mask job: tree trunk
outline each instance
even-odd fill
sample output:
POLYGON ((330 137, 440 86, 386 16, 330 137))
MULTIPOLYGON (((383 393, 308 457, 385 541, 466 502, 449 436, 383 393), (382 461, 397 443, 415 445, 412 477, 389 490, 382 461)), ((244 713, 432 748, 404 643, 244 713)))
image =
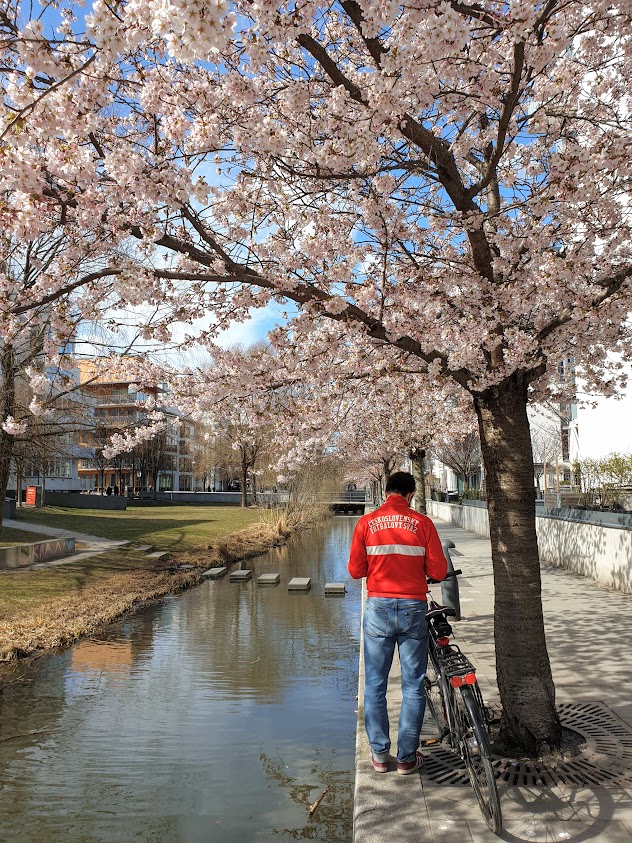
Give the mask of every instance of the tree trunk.
POLYGON ((503 710, 502 728, 506 735, 535 757, 561 745, 561 728, 555 707, 555 693, 545 638, 541 596, 541 579, 535 524, 535 492, 533 482, 533 460, 527 411, 527 378, 517 372, 511 378, 473 397, 478 418, 485 469, 495 594, 494 627, 498 684, 503 710))
POLYGON ((4 515, 4 505, 9 479, 11 460, 11 456, 13 445, 13 436, 9 435, 0 426, 0 529, 1 531, 4 515))
POLYGON ((420 448, 414 448, 409 453, 409 457, 411 461, 412 473, 416 482, 416 487, 413 502, 413 508, 420 513, 426 513, 425 479, 424 472, 424 466, 425 450, 420 448))
POLYGON ((248 463, 244 455, 242 453, 241 466, 241 507, 246 509, 247 505, 247 487, 248 467, 248 463))
MULTIPOLYGON (((15 354, 14 347, 10 344, 5 344, 2 349, 0 357, 0 377, 2 377, 0 399, 0 424, 9 416, 13 416, 15 412, 15 354)), ((0 527, 1 528, 4 516, 4 505, 9 479, 11 462, 14 445, 14 436, 5 432, 0 425, 0 527)))
MULTIPOLYGON (((16 506, 22 508, 22 494, 23 474, 23 470, 22 461, 20 460, 15 462, 16 482, 16 506)), ((4 447, 0 443, 0 448, 4 447)))

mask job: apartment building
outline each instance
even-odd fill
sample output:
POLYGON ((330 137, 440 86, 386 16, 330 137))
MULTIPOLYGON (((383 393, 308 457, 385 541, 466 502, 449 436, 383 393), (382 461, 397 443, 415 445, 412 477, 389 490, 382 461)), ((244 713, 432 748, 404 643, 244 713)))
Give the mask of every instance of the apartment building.
POLYGON ((87 491, 110 491, 125 494, 174 491, 197 491, 200 484, 195 482, 192 456, 196 435, 196 426, 189 421, 183 420, 176 411, 167 406, 167 390, 159 385, 139 389, 137 384, 116 374, 97 373, 93 360, 79 362, 81 392, 88 396, 93 418, 92 428, 86 435, 82 444, 88 451, 79 462, 78 471, 81 489, 87 491), (167 420, 165 429, 155 437, 130 451, 109 459, 103 457, 102 450, 114 433, 122 433, 148 421, 144 402, 153 397, 156 406, 164 412, 167 420))

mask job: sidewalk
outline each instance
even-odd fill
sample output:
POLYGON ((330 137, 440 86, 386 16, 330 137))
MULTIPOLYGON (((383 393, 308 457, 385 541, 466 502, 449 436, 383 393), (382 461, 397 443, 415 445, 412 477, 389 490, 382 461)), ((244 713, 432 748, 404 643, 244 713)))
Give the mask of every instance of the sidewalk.
MULTIPOLYGON (((82 544, 80 552, 64 557, 44 561, 31 566, 33 568, 46 567, 66 564, 71 562, 75 562, 118 547, 122 547, 131 544, 126 540, 114 540, 43 525, 32 525, 21 520, 9 519, 3 519, 3 525, 7 527, 37 534, 42 538, 47 537, 58 538, 75 537, 76 544, 82 544)), ((38 537, 34 534, 33 541, 38 541, 38 537)))
MULTIPOLYGON (((592 770, 591 764, 611 773, 609 782, 605 775, 594 776, 595 785, 574 784, 572 769, 565 784, 518 786, 498 783, 505 828, 499 839, 487 829, 471 786, 459 780, 459 767, 440 774, 444 784, 437 781, 442 767, 435 762, 449 756, 440 750, 425 750, 426 764, 420 775, 400 776, 393 771, 377 775, 368 761, 369 749, 363 726, 363 665, 361 656, 354 815, 354 843, 490 843, 497 840, 547 843, 562 841, 605 843, 632 843, 632 600, 629 595, 604 588, 590 580, 556 568, 542 568, 545 623, 558 704, 582 734, 591 733, 585 753, 575 759, 578 769, 592 770)), ((489 540, 442 521, 435 522, 442 540, 454 541, 453 564, 463 571, 460 582, 462 620, 454 624, 455 640, 474 664, 486 702, 497 702, 493 632, 493 581, 489 540)), ((396 746, 397 720, 401 696, 399 666, 396 656, 389 682, 388 701, 394 752, 396 746)), ((436 734, 431 716, 427 711, 422 738, 436 734)), ((440 600, 440 586, 434 586, 435 599, 440 600)))

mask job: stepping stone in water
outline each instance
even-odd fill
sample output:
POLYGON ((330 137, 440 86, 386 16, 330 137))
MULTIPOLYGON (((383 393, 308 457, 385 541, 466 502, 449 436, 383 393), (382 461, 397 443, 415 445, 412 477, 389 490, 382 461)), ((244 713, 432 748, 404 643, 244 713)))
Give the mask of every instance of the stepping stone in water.
POLYGON ((290 580, 288 584, 288 591, 308 591, 311 586, 311 578, 305 578, 295 577, 290 580))
POLYGON ((226 573, 228 569, 225 565, 221 567, 216 567, 208 569, 202 572, 202 576, 212 579, 222 578, 226 573))
POLYGON ((332 582, 325 584, 325 595, 343 595, 346 593, 345 582, 332 582))
POLYGON ((230 573, 229 581, 233 582, 246 582, 252 578, 252 570, 237 570, 230 573))
POLYGON ((277 585, 280 581, 280 574, 276 573, 263 573, 258 578, 258 585, 277 585))

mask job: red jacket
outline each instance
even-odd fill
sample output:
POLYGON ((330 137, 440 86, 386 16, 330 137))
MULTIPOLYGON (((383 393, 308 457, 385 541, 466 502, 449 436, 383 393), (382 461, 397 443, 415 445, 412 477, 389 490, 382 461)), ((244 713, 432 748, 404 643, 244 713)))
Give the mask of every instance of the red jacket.
POLYGON ((356 580, 367 576, 367 591, 369 597, 407 598, 425 600, 427 593, 426 576, 442 580, 447 572, 447 564, 436 528, 430 518, 409 508, 404 498, 397 494, 390 494, 383 505, 376 510, 361 517, 355 529, 352 541, 348 566, 349 573, 356 580))

